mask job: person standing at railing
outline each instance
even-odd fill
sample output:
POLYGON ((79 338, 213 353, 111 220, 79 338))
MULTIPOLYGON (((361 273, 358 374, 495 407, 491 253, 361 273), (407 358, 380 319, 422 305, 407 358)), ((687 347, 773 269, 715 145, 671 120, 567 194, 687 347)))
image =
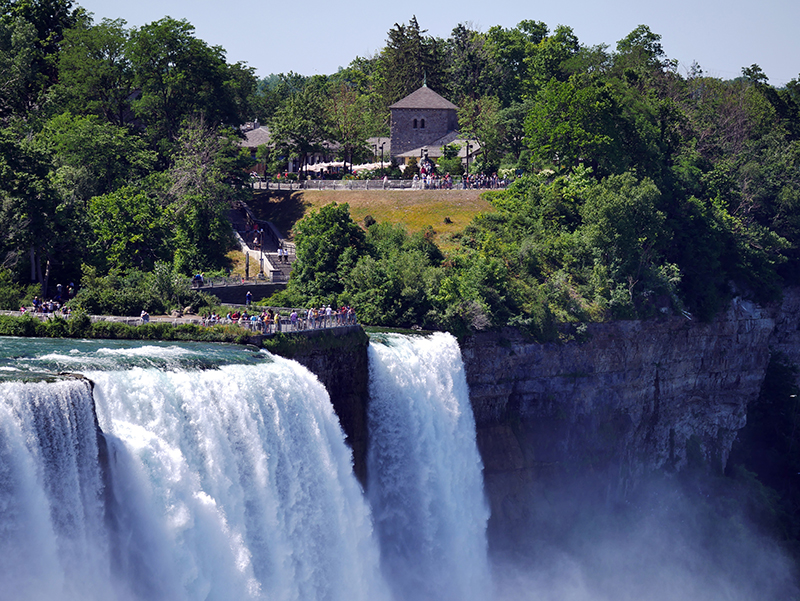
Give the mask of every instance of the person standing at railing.
POLYGON ((290 322, 292 327, 292 331, 297 331, 297 324, 298 316, 297 312, 294 308, 290 315, 290 322))

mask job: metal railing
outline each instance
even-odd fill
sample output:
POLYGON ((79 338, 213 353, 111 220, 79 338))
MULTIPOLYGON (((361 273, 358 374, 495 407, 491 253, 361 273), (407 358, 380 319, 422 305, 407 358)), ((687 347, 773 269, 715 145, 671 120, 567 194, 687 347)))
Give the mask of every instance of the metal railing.
POLYGON ((250 185, 256 190, 401 190, 447 189, 452 190, 505 188, 508 182, 504 180, 498 181, 496 185, 486 185, 479 181, 465 183, 461 178, 454 178, 451 185, 445 186, 440 179, 434 184, 426 183, 421 179, 416 181, 407 179, 392 179, 385 182, 381 179, 373 180, 320 180, 316 179, 291 181, 291 180, 272 182, 274 181, 253 180, 250 185))
POLYGON ((274 312, 272 319, 262 317, 267 314, 267 309, 259 313, 251 315, 245 311, 237 317, 228 316, 216 318, 200 317, 201 325, 208 327, 213 327, 217 325, 238 325, 251 331, 267 335, 278 333, 285 333, 315 330, 333 329, 359 325, 354 311, 347 313, 319 314, 315 317, 303 309, 281 308, 271 308, 274 312), (296 311, 296 317, 292 319, 292 313, 296 311))

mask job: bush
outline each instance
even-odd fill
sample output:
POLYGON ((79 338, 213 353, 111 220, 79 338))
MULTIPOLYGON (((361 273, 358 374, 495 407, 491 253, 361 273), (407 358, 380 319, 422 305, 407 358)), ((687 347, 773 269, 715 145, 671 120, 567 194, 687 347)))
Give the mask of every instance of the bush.
POLYGON ((38 284, 23 285, 14 283, 11 270, 0 270, 0 309, 9 310, 17 310, 23 305, 29 305, 35 295, 39 295, 41 288, 38 284))
POLYGON ((131 270, 126 272, 114 271, 105 276, 98 276, 95 267, 85 266, 79 294, 70 303, 71 308, 90 314, 102 315, 139 316, 141 311, 145 310, 152 314, 165 314, 174 309, 182 309, 187 306, 192 306, 197 312, 202 308, 216 305, 220 301, 211 295, 191 288, 190 279, 174 271, 166 263, 157 263, 152 272, 142 272, 138 270, 131 270))
POLYGON ((41 336, 43 330, 41 322, 35 317, 26 314, 22 316, 0 316, 0 335, 6 336, 33 337, 41 336))

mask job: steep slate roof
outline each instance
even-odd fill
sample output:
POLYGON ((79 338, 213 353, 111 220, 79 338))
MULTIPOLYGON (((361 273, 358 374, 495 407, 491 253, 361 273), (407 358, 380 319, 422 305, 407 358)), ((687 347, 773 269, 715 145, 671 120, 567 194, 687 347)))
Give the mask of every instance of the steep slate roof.
POLYGON ((245 132, 245 140, 239 141, 239 146, 246 147, 257 147, 264 144, 269 144, 270 140, 270 133, 268 127, 264 126, 259 127, 245 132))
POLYGON ((457 110, 458 107, 427 87, 427 84, 423 86, 404 98, 389 107, 391 109, 450 109, 457 110))

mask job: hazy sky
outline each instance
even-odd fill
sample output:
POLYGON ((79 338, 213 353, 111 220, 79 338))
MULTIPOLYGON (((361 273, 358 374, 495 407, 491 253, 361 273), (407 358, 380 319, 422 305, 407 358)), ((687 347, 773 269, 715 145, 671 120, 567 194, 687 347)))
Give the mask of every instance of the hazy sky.
POLYGON ((662 45, 668 57, 679 61, 682 75, 695 60, 708 75, 728 79, 740 75, 742 67, 758 63, 774 85, 779 87, 800 74, 800 2, 796 0, 764 0, 758 4, 749 0, 612 0, 605 2, 578 0, 541 2, 518 0, 464 0, 457 2, 430 0, 423 2, 332 1, 308 0, 301 1, 185 0, 138 0, 121 4, 118 0, 75 0, 99 21, 103 18, 122 18, 133 28, 167 16, 186 19, 196 27, 196 35, 210 44, 226 48, 228 62, 243 61, 255 68, 258 76, 292 71, 305 75, 333 73, 357 56, 371 56, 385 45, 388 30, 396 23, 407 23, 414 13, 421 27, 430 35, 446 38, 458 23, 468 23, 482 32, 497 24, 508 29, 525 19, 544 21, 552 31, 559 23, 571 27, 583 45, 607 44, 612 48, 640 23, 662 36, 662 45))

